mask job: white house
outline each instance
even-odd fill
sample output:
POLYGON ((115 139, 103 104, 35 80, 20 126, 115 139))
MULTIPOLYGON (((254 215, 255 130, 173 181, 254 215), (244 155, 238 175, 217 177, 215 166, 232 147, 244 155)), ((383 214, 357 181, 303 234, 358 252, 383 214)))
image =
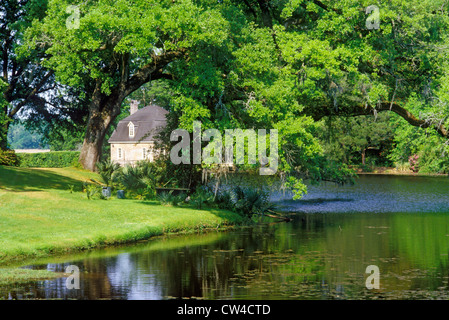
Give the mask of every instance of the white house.
POLYGON ((130 116, 120 121, 113 133, 108 141, 111 147, 111 161, 118 163, 122 166, 128 164, 133 164, 138 161, 145 160, 153 161, 158 152, 155 149, 155 138, 161 128, 165 127, 166 123, 166 116, 169 112, 156 105, 150 105, 138 110, 138 101, 132 100, 130 110, 130 116))

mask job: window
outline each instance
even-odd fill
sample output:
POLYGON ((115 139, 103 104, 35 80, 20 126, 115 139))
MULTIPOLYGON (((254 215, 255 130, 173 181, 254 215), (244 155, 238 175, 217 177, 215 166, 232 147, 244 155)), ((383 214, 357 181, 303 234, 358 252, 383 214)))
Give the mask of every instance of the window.
POLYGON ((130 122, 129 127, 129 135, 130 137, 134 137, 135 133, 135 129, 133 124, 130 122))
POLYGON ((147 159, 147 149, 145 148, 143 148, 143 159, 147 159))
POLYGON ((118 160, 119 159, 123 158, 122 157, 122 148, 118 148, 117 151, 118 160))

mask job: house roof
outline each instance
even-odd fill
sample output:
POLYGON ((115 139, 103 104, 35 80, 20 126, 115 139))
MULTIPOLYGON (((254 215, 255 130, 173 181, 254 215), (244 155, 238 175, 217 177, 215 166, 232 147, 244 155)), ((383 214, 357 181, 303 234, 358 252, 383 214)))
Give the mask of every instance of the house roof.
POLYGON ((137 111, 133 114, 122 120, 118 124, 116 128, 108 141, 110 143, 134 143, 155 141, 154 140, 160 129, 166 125, 166 116, 169 112, 164 109, 156 105, 149 105, 137 111), (129 129, 130 121, 135 126, 134 133, 134 137, 129 137, 129 129))

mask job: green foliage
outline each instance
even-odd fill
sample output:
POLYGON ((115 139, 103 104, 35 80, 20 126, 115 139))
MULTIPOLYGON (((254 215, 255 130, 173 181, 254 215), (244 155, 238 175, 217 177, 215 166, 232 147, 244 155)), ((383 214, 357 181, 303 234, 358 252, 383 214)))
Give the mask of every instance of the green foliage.
POLYGON ((295 200, 300 199, 303 195, 307 193, 307 188, 304 184, 302 180, 294 177, 290 176, 285 183, 285 187, 293 192, 293 199, 295 200))
POLYGON ((172 205, 174 206, 178 206, 183 203, 184 203, 187 197, 188 196, 184 193, 182 192, 174 196, 172 201, 171 202, 172 205))
POLYGON ((276 207, 269 199, 269 193, 260 189, 252 187, 243 187, 237 186, 231 189, 224 189, 219 191, 213 201, 213 203, 221 209, 227 209, 238 213, 242 216, 248 218, 252 217, 254 215, 263 215, 273 211, 276 207))
POLYGON ((449 173, 449 147, 444 138, 440 137, 432 128, 424 129, 417 127, 411 127, 402 119, 396 116, 394 120, 396 127, 394 141, 394 147, 388 156, 390 160, 398 164, 405 163, 409 163, 409 158, 417 154, 419 158, 419 171, 422 173, 449 173))
POLYGON ((154 199, 156 192, 153 186, 151 185, 152 184, 148 185, 144 188, 140 188, 134 191, 131 190, 131 193, 134 193, 135 198, 139 200, 147 200, 154 199))
POLYGON ((83 188, 83 192, 87 193, 86 194, 87 199, 92 200, 97 195, 101 195, 101 188, 99 185, 93 184, 87 183, 89 184, 84 184, 83 188))
POLYGON ((67 187, 69 187, 69 192, 72 193, 75 191, 75 185, 71 184, 67 187))
POLYGON ((27 129, 22 123, 15 123, 10 126, 8 132, 8 143, 11 149, 38 149, 43 148, 42 135, 27 129))
POLYGON ((8 123, 12 120, 8 117, 8 115, 5 111, 8 103, 7 102, 4 96, 4 92, 8 86, 6 82, 1 78, 0 79, 0 149, 6 149, 7 145, 7 127, 8 123))
MULTIPOLYGON (((137 100, 141 102, 144 107, 150 104, 155 104, 159 106, 164 107, 169 106, 172 98, 172 94, 170 86, 166 80, 154 80, 144 85, 134 92, 128 96, 128 100, 137 100)), ((129 115, 129 108, 123 108, 122 112, 125 117, 129 115)))
POLYGON ((45 141, 49 146, 52 151, 72 151, 79 150, 83 142, 84 131, 82 127, 74 128, 70 130, 62 126, 56 126, 46 134, 45 141))
POLYGON ((54 151, 56 152, 32 153, 24 153, 18 154, 21 168, 22 167, 51 168, 77 167, 79 167, 79 163, 78 160, 81 152, 73 151, 54 151))
POLYGON ((115 180, 120 184, 128 191, 135 194, 138 199, 150 199, 154 198, 156 194, 155 174, 154 164, 148 161, 139 161, 135 166, 127 165, 119 170, 115 176, 115 180))
POLYGON ((221 209, 233 210, 234 208, 234 200, 232 194, 232 192, 228 190, 220 190, 217 194, 214 201, 218 206, 221 209))
POLYGON ((112 186, 113 182, 116 180, 115 176, 117 175, 120 168, 120 165, 111 161, 101 161, 96 164, 98 172, 101 178, 103 183, 107 186, 112 186))
POLYGON ((13 166, 19 166, 17 165, 21 164, 21 159, 19 159, 18 155, 13 151, 15 150, 4 150, 0 149, 0 165, 13 166))
POLYGON ((185 201, 186 197, 187 197, 186 194, 182 193, 175 195, 173 194, 173 190, 167 191, 169 192, 164 191, 159 193, 156 198, 162 205, 165 205, 178 206, 185 201))
POLYGON ((234 210, 238 213, 246 217, 250 217, 253 215, 262 215, 271 211, 275 209, 275 207, 269 200, 268 193, 262 191, 257 189, 237 187, 233 189, 234 205, 234 210))
POLYGON ((199 209, 203 209, 204 206, 213 203, 214 195, 211 191, 203 187, 199 187, 190 197, 190 199, 189 203, 193 205, 195 208, 199 209))
POLYGON ((389 114, 385 113, 380 113, 377 117, 371 116, 345 117, 331 117, 321 124, 318 131, 322 142, 325 155, 332 160, 352 165, 368 164, 368 158, 376 160, 377 164, 391 165, 388 155, 392 148, 394 133, 394 124, 390 122, 389 114))
POLYGON ((157 200, 163 205, 170 205, 174 196, 173 197, 172 192, 160 192, 156 197, 157 200))

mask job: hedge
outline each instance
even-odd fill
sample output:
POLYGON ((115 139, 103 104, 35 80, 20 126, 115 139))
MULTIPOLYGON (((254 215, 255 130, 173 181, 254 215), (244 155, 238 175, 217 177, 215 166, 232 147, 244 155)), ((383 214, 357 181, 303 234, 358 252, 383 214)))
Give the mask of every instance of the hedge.
POLYGON ((55 152, 31 153, 21 153, 17 154, 20 163, 19 166, 22 167, 53 168, 74 167, 80 167, 78 159, 80 155, 80 151, 53 151, 55 152))

